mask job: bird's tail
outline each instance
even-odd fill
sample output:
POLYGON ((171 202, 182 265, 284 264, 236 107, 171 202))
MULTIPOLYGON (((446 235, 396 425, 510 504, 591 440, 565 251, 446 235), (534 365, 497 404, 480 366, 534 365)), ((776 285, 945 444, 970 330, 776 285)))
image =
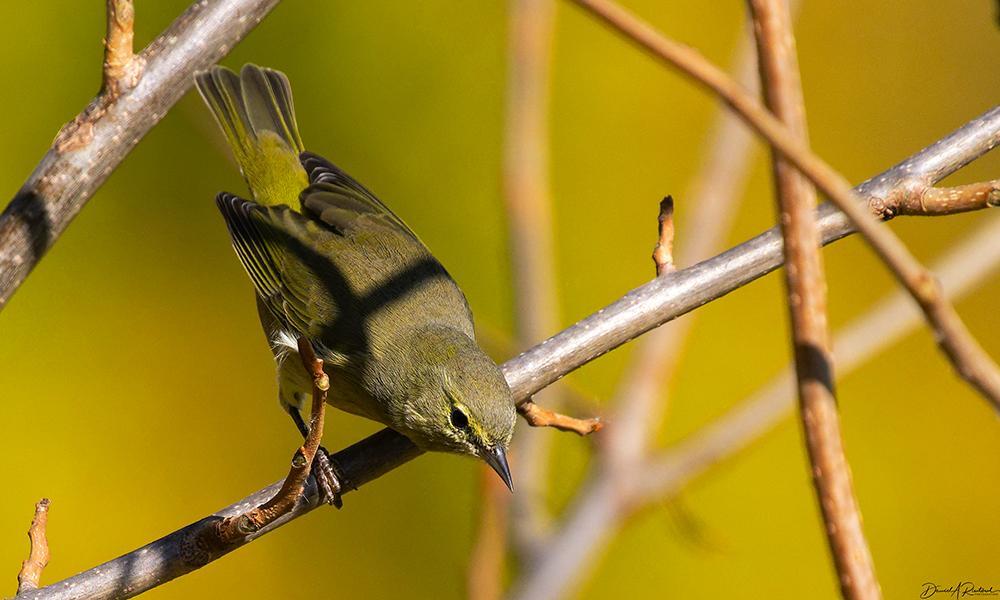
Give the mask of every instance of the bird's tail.
POLYGON ((308 184, 307 176, 298 158, 304 148, 297 129, 290 86, 285 74, 247 63, 238 75, 225 67, 216 66, 195 76, 196 86, 224 133, 256 202, 267 205, 288 204, 296 207, 298 195, 308 184))

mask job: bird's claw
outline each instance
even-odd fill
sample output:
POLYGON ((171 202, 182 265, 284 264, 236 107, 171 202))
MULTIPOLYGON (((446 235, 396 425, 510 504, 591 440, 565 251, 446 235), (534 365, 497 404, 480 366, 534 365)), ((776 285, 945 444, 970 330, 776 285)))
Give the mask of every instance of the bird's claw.
POLYGON ((321 446, 318 450, 313 461, 312 468, 312 473, 317 483, 321 502, 332 505, 338 509, 342 507, 341 491, 342 489, 339 477, 333 464, 326 450, 321 446))

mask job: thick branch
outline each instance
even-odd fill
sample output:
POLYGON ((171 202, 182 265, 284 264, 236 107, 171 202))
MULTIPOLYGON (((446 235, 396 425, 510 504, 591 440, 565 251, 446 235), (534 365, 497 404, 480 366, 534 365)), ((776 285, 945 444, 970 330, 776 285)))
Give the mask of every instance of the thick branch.
MULTIPOLYGON (((819 235, 814 220, 815 192, 808 182, 780 156, 774 155, 774 174, 778 208, 784 243, 785 269, 796 377, 804 432, 815 486, 843 596, 852 600, 873 599, 881 596, 870 552, 862 530, 860 513, 854 494, 850 471, 844 450, 835 392, 826 314, 826 285, 820 253, 819 235)), ((756 35, 762 85, 767 106, 803 143, 807 143, 807 127, 793 33, 786 0, 748 0, 756 35)))
MULTIPOLYGON (((519 402, 573 370, 657 326, 724 295, 774 270, 781 264, 781 236, 773 228, 747 242, 692 267, 657 278, 503 365, 506 378, 519 402)), ((281 484, 274 484, 237 503, 146 546, 73 577, 24 596, 35 599, 123 598, 135 595, 191 571, 222 555, 194 556, 190 544, 199 531, 223 517, 238 514, 272 497, 281 484)), ((857 191, 870 200, 868 193, 885 196, 892 192, 890 182, 903 186, 911 176, 932 183, 947 176, 991 149, 1000 135, 1000 107, 996 107, 900 164, 859 186, 857 191)), ((406 437, 385 429, 331 456, 338 467, 346 493, 376 479, 422 454, 406 437)), ((843 215, 825 204, 819 208, 819 227, 823 242, 828 244, 853 232, 843 215)), ((242 542, 246 543, 317 507, 319 501, 312 480, 292 512, 242 542)))
POLYGON ((29 527, 28 534, 30 543, 29 556, 23 563, 17 577, 18 583, 17 594, 37 589, 43 571, 48 563, 50 556, 46 530, 49 502, 48 498, 43 498, 36 504, 33 518, 29 527))
POLYGON ((842 176, 797 139, 793 133, 725 73, 694 50, 670 39, 610 0, 575 0, 627 38, 666 64, 675 67, 718 96, 738 114, 779 153, 804 175, 843 212, 887 266, 900 284, 909 291, 923 311, 938 340, 940 348, 953 365, 957 373, 1000 411, 1000 369, 973 337, 951 305, 944 299, 939 286, 930 273, 920 264, 892 231, 878 226, 878 222, 861 204, 859 197, 842 176))
MULTIPOLYGON (((49 151, 0 216, 0 311, 4 307, 27 276, 93 194, 137 143, 167 112, 191 85, 194 72, 216 63, 275 6, 279 0, 201 0, 196 2, 129 64, 144 63, 141 78, 131 87, 112 98, 100 97, 65 127, 49 151)), ((121 35, 109 36, 109 47, 124 48, 126 35, 122 26, 121 35)), ((123 0, 108 0, 115 5, 131 5, 123 0)), ((113 57, 124 56, 124 51, 115 49, 113 57)))

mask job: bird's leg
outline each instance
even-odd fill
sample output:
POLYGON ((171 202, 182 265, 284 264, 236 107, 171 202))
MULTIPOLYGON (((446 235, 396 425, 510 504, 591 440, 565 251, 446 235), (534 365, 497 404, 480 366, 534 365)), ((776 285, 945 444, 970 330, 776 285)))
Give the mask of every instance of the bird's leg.
MULTIPOLYGON (((338 509, 342 507, 340 480, 325 448, 320 446, 314 458, 312 466, 312 474, 316 481, 322 502, 333 505, 338 509)), ((304 438, 308 435, 309 429, 296 406, 286 405, 287 410, 299 431, 304 438)))

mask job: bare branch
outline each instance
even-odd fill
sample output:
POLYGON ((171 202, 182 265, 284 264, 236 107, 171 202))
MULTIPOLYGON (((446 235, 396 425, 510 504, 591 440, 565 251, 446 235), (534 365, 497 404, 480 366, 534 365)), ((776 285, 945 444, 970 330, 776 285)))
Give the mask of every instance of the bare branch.
POLYGON ((29 557, 23 562, 17 577, 18 583, 17 591, 18 595, 38 588, 42 573, 48 563, 50 555, 46 532, 48 511, 50 501, 46 498, 42 498, 35 506, 34 515, 28 531, 28 535, 30 542, 29 557))
POLYGON ((879 226, 878 222, 862 205, 859 197, 844 178, 797 139, 794 134, 727 75, 695 51, 668 38, 610 0, 575 0, 622 34, 662 61, 676 68, 720 97, 821 191, 846 215, 902 285, 908 290, 921 307, 939 342, 939 346, 952 363, 958 374, 1000 411, 1000 369, 973 337, 951 305, 943 299, 939 285, 891 230, 879 226))
MULTIPOLYGON (((630 292, 624 297, 506 363, 502 367, 509 384, 519 402, 582 365, 653 328, 724 295, 772 271, 781 264, 780 234, 774 228, 703 263, 656 279, 630 292)), ((136 550, 63 581, 24 595, 30 599, 129 598, 191 571, 221 556, 196 548, 200 532, 222 518, 241 513, 273 496, 281 484, 277 482, 214 514, 136 550)), ((888 171, 859 186, 858 191, 884 195, 892 191, 887 182, 906 185, 908 176, 934 183, 990 150, 1000 135, 1000 107, 996 107, 888 171)), ((421 451, 402 435, 385 429, 331 456, 339 469, 345 494, 380 477, 420 455, 421 451)), ((827 205, 819 209, 819 226, 825 244, 841 238, 853 231, 844 216, 827 205)), ((256 533, 240 541, 241 546, 320 505, 312 479, 293 511, 256 533)), ((600 507, 604 511, 615 511, 620 506, 617 501, 600 507)), ((591 553, 594 548, 581 545, 578 552, 591 553)), ((603 530, 594 530, 591 537, 601 538, 603 530)))
MULTIPOLYGON (((4 307, 30 272, 99 187, 138 142, 166 113, 191 85, 194 72, 208 67, 220 59, 276 5, 279 0, 217 0, 213 2, 197 1, 139 55, 133 57, 126 67, 145 64, 137 83, 114 97, 100 96, 60 132, 54 144, 0 216, 0 310, 4 307)), ((132 2, 108 0, 119 9, 108 42, 114 63, 124 56, 125 41, 130 35, 131 11, 123 9, 132 2)))
MULTIPOLYGON (((774 158, 774 174, 786 266, 785 272, 797 384, 803 425, 813 478, 843 597, 854 600, 881 598, 870 551, 862 529, 860 512, 854 494, 849 465, 845 454, 835 393, 826 316, 826 285, 820 253, 819 237, 814 218, 815 192, 808 182, 777 153, 774 158)), ((791 20, 785 0, 748 0, 756 36, 763 92, 768 107, 804 145, 807 141, 807 127, 791 20)))
POLYGON ((304 369, 312 377, 313 383, 311 411, 309 430, 303 444, 294 455, 289 472, 276 493, 265 502, 240 515, 224 518, 214 529, 214 539, 206 539, 203 543, 224 548, 229 546, 246 536, 262 529, 293 510, 303 491, 323 435, 327 394, 330 386, 328 378, 323 369, 323 361, 317 358, 310 342, 304 337, 298 339, 298 349, 304 369))
MULTIPOLYGON (((604 425, 600 418, 581 419, 567 416, 544 408, 536 404, 531 399, 518 405, 517 410, 531 427, 551 427, 563 431, 573 432, 583 436, 600 431, 604 425)), ((529 460, 536 460, 538 457, 525 457, 529 460)))

